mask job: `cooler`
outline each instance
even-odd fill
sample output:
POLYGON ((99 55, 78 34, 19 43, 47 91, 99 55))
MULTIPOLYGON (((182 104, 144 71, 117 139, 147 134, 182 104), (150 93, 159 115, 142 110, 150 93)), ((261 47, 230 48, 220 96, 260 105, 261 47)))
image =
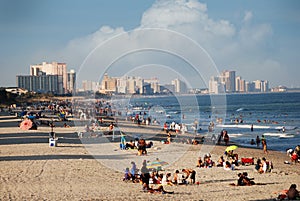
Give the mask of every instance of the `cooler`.
POLYGON ((49 146, 52 147, 56 147, 57 145, 56 139, 53 138, 49 138, 49 146))

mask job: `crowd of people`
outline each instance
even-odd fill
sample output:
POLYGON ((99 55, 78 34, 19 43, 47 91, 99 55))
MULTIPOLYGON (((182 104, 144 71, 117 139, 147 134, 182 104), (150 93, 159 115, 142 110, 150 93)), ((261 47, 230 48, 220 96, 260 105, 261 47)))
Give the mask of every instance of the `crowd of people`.
POLYGON ((163 187, 165 186, 182 185, 195 184, 200 182, 196 182, 196 171, 189 168, 185 168, 180 171, 176 169, 173 174, 171 172, 161 173, 158 169, 152 168, 148 168, 148 162, 144 159, 141 169, 137 169, 135 162, 131 161, 131 168, 126 167, 124 174, 123 181, 130 181, 134 183, 140 183, 144 192, 155 193, 160 193, 164 194, 166 193, 171 194, 175 193, 172 191, 168 191, 163 187))

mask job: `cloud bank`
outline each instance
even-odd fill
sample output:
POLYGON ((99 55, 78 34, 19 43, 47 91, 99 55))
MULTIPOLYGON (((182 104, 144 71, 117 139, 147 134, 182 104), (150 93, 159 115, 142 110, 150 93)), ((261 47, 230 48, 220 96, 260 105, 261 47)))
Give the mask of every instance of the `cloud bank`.
MULTIPOLYGON (((271 24, 255 24, 252 19, 256 16, 250 11, 246 11, 240 20, 240 24, 236 25, 225 19, 212 19, 208 14, 208 8, 206 4, 193 0, 158 0, 147 10, 143 13, 140 24, 135 30, 153 28, 157 28, 174 31, 184 35, 199 44, 211 57, 220 71, 227 69, 236 70, 238 75, 249 81, 259 79, 271 79, 277 76, 281 76, 288 77, 282 64, 272 56, 269 50, 272 39, 273 31, 271 24), (270 72, 273 76, 269 76, 270 72)), ((65 56, 63 56, 69 67, 82 65, 90 53, 101 44, 105 44, 106 41, 121 34, 122 40, 115 44, 114 48, 108 50, 105 54, 114 55, 117 49, 125 46, 129 49, 140 48, 139 44, 145 45, 145 40, 150 46, 154 43, 159 43, 163 46, 166 40, 173 40, 163 35, 157 35, 155 38, 151 37, 147 38, 128 33, 121 27, 113 28, 108 25, 102 27, 97 31, 87 36, 70 41, 60 54, 65 56)), ((155 53, 145 51, 138 55, 130 54, 120 62, 116 62, 117 67, 109 73, 115 76, 122 76, 119 72, 126 73, 126 66, 134 66, 159 63, 160 65, 177 66, 179 62, 183 71, 186 66, 169 55, 165 57, 163 52, 160 56, 155 53), (119 69, 125 69, 124 71, 119 69)), ((99 78, 97 72, 103 72, 107 66, 97 66, 97 61, 93 61, 94 68, 90 71, 80 70, 81 77, 97 81, 99 78)), ((184 41, 174 41, 173 45, 191 55, 198 56, 187 47, 184 41)), ((171 75, 162 75, 155 71, 152 76, 156 73, 159 78, 165 80, 169 80, 171 75)), ((277 84, 275 80, 270 80, 272 85, 277 84)))

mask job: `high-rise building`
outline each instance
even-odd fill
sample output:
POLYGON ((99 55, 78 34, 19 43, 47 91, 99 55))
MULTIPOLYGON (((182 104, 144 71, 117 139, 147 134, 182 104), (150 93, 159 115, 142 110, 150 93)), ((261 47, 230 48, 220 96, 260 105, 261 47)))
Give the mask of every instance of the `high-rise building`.
POLYGON ((263 80, 262 87, 262 92, 268 92, 270 90, 269 87, 269 83, 266 79, 264 82, 263 80))
POLYGON ((63 82, 63 89, 64 93, 67 92, 68 88, 68 83, 67 68, 66 63, 62 63, 54 62, 51 63, 43 62, 40 64, 30 65, 30 75, 34 76, 38 76, 40 71, 46 73, 46 75, 57 75, 62 76, 63 82))
POLYGON ((68 79, 67 82, 68 83, 67 87, 67 91, 70 93, 75 93, 76 91, 76 74, 74 70, 70 70, 70 72, 68 72, 68 77, 67 75, 68 79))
POLYGON ((246 82, 245 84, 246 92, 255 92, 255 83, 253 82, 246 82))
POLYGON ((131 77, 126 77, 126 86, 127 92, 125 93, 132 94, 142 94, 144 93, 143 89, 144 83, 144 79, 143 79, 139 77, 134 77, 135 76, 131 77))
POLYGON ((144 84, 147 83, 149 83, 151 88, 153 89, 153 93, 159 93, 160 91, 159 79, 155 77, 155 78, 148 79, 144 79, 144 84))
POLYGON ((235 76, 235 71, 231 71, 225 70, 227 71, 223 71, 220 76, 220 82, 225 85, 225 88, 226 92, 235 92, 236 87, 235 86, 235 81, 236 83, 235 76))
POLYGON ((246 92, 245 84, 245 80, 243 80, 241 76, 237 76, 236 78, 235 87, 235 91, 238 92, 246 92))
POLYGON ((225 91, 225 84, 221 83, 220 81, 220 77, 215 77, 213 75, 209 81, 209 93, 219 94, 220 93, 224 93, 225 91))
POLYGON ((101 83, 101 91, 105 93, 112 93, 117 92, 117 78, 110 77, 107 73, 105 73, 103 79, 101 83))
POLYGON ((48 93, 50 92, 56 94, 62 94, 64 93, 63 86, 63 77, 59 75, 46 75, 45 73, 39 72, 38 75, 18 75, 17 78, 17 85, 19 88, 23 88, 28 90, 29 91, 37 92, 42 93, 48 93))
POLYGON ((124 77, 117 78, 117 93, 124 94, 128 93, 127 92, 127 78, 126 76, 122 76, 124 77))
POLYGON ((82 90, 85 91, 92 91, 96 92, 94 91, 99 91, 100 87, 100 84, 97 82, 90 81, 86 80, 83 80, 82 83, 82 90))
POLYGON ((187 88, 186 83, 177 78, 178 79, 172 80, 172 85, 174 85, 175 91, 175 93, 183 93, 181 94, 187 93, 187 88))

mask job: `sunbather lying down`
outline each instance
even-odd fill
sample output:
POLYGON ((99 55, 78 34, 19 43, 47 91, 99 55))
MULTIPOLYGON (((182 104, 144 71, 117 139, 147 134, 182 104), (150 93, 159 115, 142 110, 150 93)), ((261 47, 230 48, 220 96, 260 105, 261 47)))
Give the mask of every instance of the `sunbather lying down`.
POLYGON ((169 194, 174 194, 174 191, 170 191, 172 192, 164 190, 163 186, 161 185, 159 185, 156 189, 149 187, 149 184, 148 186, 145 182, 143 185, 144 192, 145 191, 146 191, 150 193, 154 193, 169 194))

